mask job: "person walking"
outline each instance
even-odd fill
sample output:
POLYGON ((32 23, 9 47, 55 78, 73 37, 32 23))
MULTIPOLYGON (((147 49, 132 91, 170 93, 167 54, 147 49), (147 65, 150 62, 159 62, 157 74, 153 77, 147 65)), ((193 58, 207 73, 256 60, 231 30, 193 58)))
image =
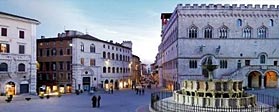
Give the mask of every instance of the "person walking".
POLYGON ((139 90, 138 88, 135 88, 136 92, 137 95, 139 90))
POLYGON ((96 103, 97 99, 95 95, 94 95, 91 100, 92 100, 92 107, 95 108, 96 107, 96 103))
POLYGON ((102 96, 98 95, 97 100, 97 107, 99 108, 100 107, 100 103, 101 97, 102 96))
POLYGON ((143 96, 145 91, 143 87, 142 92, 143 96))

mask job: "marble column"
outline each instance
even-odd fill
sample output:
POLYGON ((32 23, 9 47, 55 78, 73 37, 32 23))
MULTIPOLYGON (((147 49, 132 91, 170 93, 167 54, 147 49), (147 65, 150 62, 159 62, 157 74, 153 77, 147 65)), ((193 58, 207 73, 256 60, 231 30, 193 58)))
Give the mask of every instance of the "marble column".
POLYGON ((265 89, 264 85, 265 81, 264 83, 264 77, 262 77, 261 80, 261 89, 265 89))

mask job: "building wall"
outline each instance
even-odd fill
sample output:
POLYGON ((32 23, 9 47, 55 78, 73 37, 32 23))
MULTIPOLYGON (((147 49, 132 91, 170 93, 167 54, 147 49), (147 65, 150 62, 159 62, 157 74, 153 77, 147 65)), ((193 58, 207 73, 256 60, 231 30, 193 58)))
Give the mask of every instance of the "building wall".
POLYGON ((118 86, 121 81, 119 80, 127 80, 126 82, 131 78, 130 69, 129 67, 130 61, 127 60, 125 61, 116 60, 116 54, 120 55, 124 55, 128 57, 129 57, 130 60, 132 56, 131 52, 132 53, 131 49, 124 47, 119 46, 121 45, 115 45, 114 43, 110 43, 85 39, 78 38, 74 38, 73 41, 73 56, 72 60, 73 64, 73 76, 76 80, 77 85, 73 84, 73 86, 77 86, 79 85, 81 86, 75 88, 78 89, 84 89, 83 84, 83 80, 82 82, 83 77, 90 77, 90 81, 91 83, 90 87, 94 87, 101 88, 106 86, 105 84, 106 80, 109 82, 113 81, 112 82, 113 87, 115 87, 115 82, 118 82, 118 86), (116 67, 127 68, 127 73, 116 73, 116 67), (90 47, 91 43, 95 45, 95 53, 90 52, 90 47), (109 52, 110 52, 110 56, 113 52, 115 56, 113 60, 112 57, 108 58, 107 57, 107 53, 109 52), (90 65, 90 59, 95 59, 96 62, 95 65, 90 65), (81 51, 81 44, 85 45, 84 46, 84 51, 81 51), (115 73, 112 73, 112 67, 114 67, 115 67, 115 73), (84 64, 81 64, 81 58, 85 59, 84 60, 84 64), (106 73, 102 72, 104 67, 106 68, 106 73), (108 67, 111 67, 111 69, 110 73, 108 73, 108 67), (106 54, 106 58, 103 57, 103 52, 105 52, 106 54), (87 71, 88 74, 84 73, 87 71))
POLYGON ((71 88, 70 85, 72 85, 72 73, 71 64, 72 59, 71 46, 69 45, 73 42, 71 42, 71 38, 65 38, 54 38, 42 39, 38 39, 37 50, 37 59, 40 65, 37 76, 38 84, 37 88, 39 91, 39 88, 43 86, 47 86, 49 87, 51 91, 56 91, 54 86, 56 86, 62 93, 71 92, 71 88), (49 70, 45 69, 47 68, 47 64, 45 63, 49 63, 49 67, 48 65, 49 70), (54 64, 55 62, 55 71, 53 68, 52 64, 54 64), (47 49, 49 52, 49 56, 47 56, 47 49), (62 67, 61 69, 60 62, 62 62, 62 67), (60 54, 61 49, 62 50, 62 54, 60 54), (68 55, 68 50, 70 50, 69 54, 68 55), (61 89, 59 88, 62 87, 61 89))
POLYGON ((21 93, 20 89, 20 85, 22 84, 26 84, 30 87, 28 88, 27 88, 29 93, 34 94, 36 94, 36 40, 36 25, 40 24, 39 23, 38 21, 33 21, 26 19, 19 18, 17 17, 4 14, 0 14, 0 28, 7 28, 7 36, 1 36, 0 34, 0 43, 3 44, 9 44, 9 53, 1 53, 0 63, 6 63, 8 66, 8 72, 1 72, 0 77, 1 75, 0 82, 0 93, 6 93, 6 83, 11 82, 15 83, 15 91, 16 95, 21 93), (22 62, 25 66, 25 71, 18 72, 18 65, 22 62), (19 45, 24 45, 24 54, 19 54, 19 45), (24 31, 24 39, 20 38, 19 37, 19 31, 24 31))
MULTIPOLYGON (((279 28, 278 22, 279 18, 278 14, 279 14, 278 6, 258 6, 247 5, 247 6, 242 5, 238 6, 234 5, 231 6, 227 5, 188 5, 190 4, 182 5, 179 4, 173 13, 167 25, 163 30, 162 37, 162 42, 159 47, 159 52, 162 68, 163 66, 161 73, 165 80, 174 77, 172 81, 176 81, 180 82, 186 79, 197 79, 204 78, 201 67, 203 59, 208 56, 214 56, 214 63, 219 66, 214 72, 215 78, 232 78, 244 80, 244 86, 249 86, 248 76, 251 71, 262 71, 261 75, 262 77, 251 82, 252 84, 260 82, 259 80, 264 80, 261 82, 265 82, 265 71, 272 71, 276 72, 279 70, 277 65, 273 66, 279 59, 279 52, 278 48, 279 42, 278 32, 279 28), (207 26, 211 26, 213 28, 212 32, 213 34, 212 38, 204 38, 204 30, 207 26), (219 38, 219 29, 225 25, 228 29, 227 38, 219 38), (197 38, 189 38, 188 31, 191 26, 197 27, 197 38), (267 30, 267 38, 258 38, 258 32, 259 28, 264 26, 267 30), (243 31, 247 26, 251 27, 251 38, 243 38, 243 31), (172 67, 172 69, 168 69, 163 67, 173 59, 177 59, 177 66, 172 67), (190 68, 190 60, 197 60, 197 68, 190 68), (227 68, 220 68, 220 60, 227 60, 227 68), (260 63, 260 56, 265 54, 266 58, 266 63, 260 63), (174 33, 177 26, 178 28, 177 35, 169 36, 173 31, 174 33), (250 60, 250 65, 245 66, 245 60, 250 60), (238 19, 241 19, 242 25, 238 26, 238 19), (171 49, 176 46, 178 50, 173 50, 171 49), (270 25, 271 18, 273 22, 273 26, 270 25), (239 61, 242 65, 238 68, 239 61), (177 78, 175 73, 177 69, 177 78), (264 68, 263 66, 269 66, 264 68)), ((263 83, 259 86, 264 87, 263 83)), ((272 83, 276 84, 277 82, 272 83)))

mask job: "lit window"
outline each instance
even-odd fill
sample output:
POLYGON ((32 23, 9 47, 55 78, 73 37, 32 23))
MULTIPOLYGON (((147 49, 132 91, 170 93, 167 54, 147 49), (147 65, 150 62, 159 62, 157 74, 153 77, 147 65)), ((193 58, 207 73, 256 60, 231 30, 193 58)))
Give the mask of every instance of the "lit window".
POLYGON ((0 50, 1 53, 9 53, 9 44, 5 44, 1 43, 0 46, 1 47, 0 50))

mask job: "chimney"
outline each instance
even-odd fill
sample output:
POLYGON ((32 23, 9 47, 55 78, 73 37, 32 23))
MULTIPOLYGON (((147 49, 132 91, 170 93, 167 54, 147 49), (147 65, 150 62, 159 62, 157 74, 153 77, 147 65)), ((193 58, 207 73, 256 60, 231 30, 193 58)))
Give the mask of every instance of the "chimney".
POLYGON ((41 36, 41 39, 44 39, 45 37, 46 36, 41 36))

